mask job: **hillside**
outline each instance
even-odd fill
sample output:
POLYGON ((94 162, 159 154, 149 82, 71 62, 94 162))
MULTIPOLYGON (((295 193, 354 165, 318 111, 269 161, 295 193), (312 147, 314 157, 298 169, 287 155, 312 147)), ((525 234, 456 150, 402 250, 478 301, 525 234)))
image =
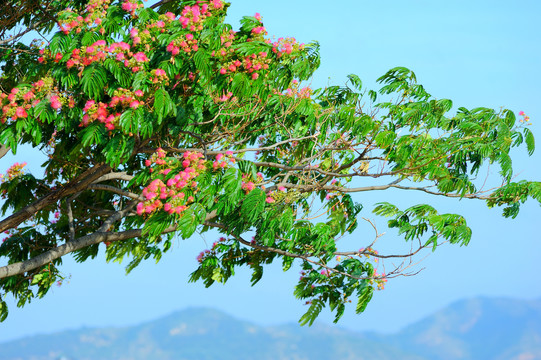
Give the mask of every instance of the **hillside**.
POLYGON ((233 359, 240 360, 259 359, 308 360, 347 359, 351 360, 372 359, 440 360, 497 359, 532 360, 541 359, 541 300, 531 301, 480 298, 457 302, 393 335, 362 334, 324 325, 315 325, 311 328, 300 327, 295 324, 265 327, 239 320, 215 310, 199 308, 187 309, 144 324, 122 328, 101 328, 72 330, 49 335, 40 335, 0 344, 0 360, 55 360, 116 359, 133 360, 154 359, 158 360, 181 359, 190 360, 233 359))

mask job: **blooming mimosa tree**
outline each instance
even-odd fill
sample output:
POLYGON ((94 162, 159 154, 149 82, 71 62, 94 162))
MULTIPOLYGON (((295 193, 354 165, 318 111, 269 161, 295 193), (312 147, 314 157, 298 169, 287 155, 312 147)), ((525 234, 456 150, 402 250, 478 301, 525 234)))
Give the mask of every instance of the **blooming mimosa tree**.
POLYGON ((201 252, 190 281, 226 282, 240 265, 252 269, 252 285, 262 277, 265 264, 280 261, 286 271, 297 261, 303 272, 293 293, 309 305, 300 322, 311 324, 326 304, 340 318, 348 301, 355 300, 357 312, 363 312, 375 289, 382 289, 387 279, 406 273, 410 258, 425 248, 432 249, 445 242, 467 245, 472 233, 461 215, 439 213, 432 205, 420 204, 402 210, 387 202, 365 209, 351 196, 357 192, 391 190, 484 201, 490 206, 504 206, 503 216, 516 217, 520 206, 529 196, 541 202, 541 183, 525 181, 513 182, 510 149, 524 142, 530 155, 535 148, 526 113, 517 120, 512 110, 462 109, 450 116, 451 100, 432 98, 407 68, 394 68, 380 78, 380 92, 364 90, 357 75, 350 75, 347 85, 315 90, 302 85, 319 66, 318 45, 298 43, 294 38, 269 38, 259 13, 242 19, 238 32, 224 22, 228 4, 220 0, 162 1, 149 8, 135 0, 69 1, 36 2, 29 0, 7 2, 21 11, 0 19, 6 29, 21 30, 14 35, 1 32, 0 58, 4 65, 0 86, 0 139, 2 155, 26 144, 47 153, 44 177, 25 172, 24 164, 14 164, 3 177, 0 189, 4 202, 0 231, 7 233, 0 246, 0 319, 7 317, 6 295, 11 294, 21 307, 35 297, 43 297, 54 283, 62 280, 61 258, 71 253, 79 263, 103 255, 109 260, 129 259, 128 271, 147 258, 159 260, 176 239, 188 239, 196 232, 216 231, 221 234, 211 248, 201 252), (355 249, 344 249, 339 239, 355 230, 365 211, 389 218, 388 225, 413 244, 410 253, 385 254, 377 252, 377 235, 366 235, 355 249), (499 165, 498 187, 487 191, 475 176, 488 163, 499 165), (25 45, 17 40, 30 29, 51 33, 50 42, 25 45), (404 259, 401 265, 382 270, 387 258, 404 259))

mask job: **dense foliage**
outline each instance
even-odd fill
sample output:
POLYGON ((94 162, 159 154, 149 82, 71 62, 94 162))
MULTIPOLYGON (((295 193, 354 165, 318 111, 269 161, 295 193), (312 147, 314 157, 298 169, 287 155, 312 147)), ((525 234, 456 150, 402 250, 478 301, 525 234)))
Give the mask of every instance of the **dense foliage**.
POLYGON ((460 108, 455 116, 446 116, 453 106, 451 100, 432 98, 407 68, 394 68, 378 80, 383 85, 378 93, 364 90, 358 76, 350 74, 348 85, 315 90, 303 86, 319 65, 318 45, 298 43, 294 38, 270 39, 259 14, 243 18, 238 32, 224 22, 228 4, 221 0, 199 1, 163 1, 148 9, 136 0, 93 0, 64 9, 64 1, 47 2, 47 10, 55 9, 53 21, 38 12, 21 14, 17 21, 28 29, 47 31, 57 22, 59 29, 46 43, 22 44, 20 31, 0 44, 3 73, 0 82, 0 142, 6 152, 26 143, 49 154, 43 178, 24 172, 24 164, 16 164, 7 171, 0 186, 4 200, 0 231, 9 233, 0 246, 0 256, 7 264, 0 268, 0 319, 7 316, 5 296, 12 293, 21 307, 34 297, 42 297, 61 277, 61 257, 72 252, 78 262, 87 261, 99 254, 99 244, 104 242, 107 260, 129 259, 128 271, 147 258, 159 259, 176 238, 188 239, 192 234, 213 229, 223 235, 198 257, 199 266, 189 279, 210 284, 228 281, 237 266, 247 266, 253 271, 252 284, 262 278, 264 265, 280 260, 287 271, 298 260, 303 270, 294 294, 310 304, 300 323, 312 323, 326 304, 340 317, 350 299, 355 299, 357 312, 363 312, 375 289, 382 288, 387 279, 404 273, 404 265, 378 272, 378 259, 410 257, 425 248, 433 248, 444 242, 467 244, 472 236, 463 216, 439 213, 433 206, 422 203, 403 210, 390 203, 379 203, 370 211, 389 218, 388 224, 413 244, 411 253, 395 255, 379 254, 375 248, 379 235, 365 239, 366 246, 360 249, 340 249, 339 239, 357 228, 363 207, 350 196, 357 192, 396 189, 450 197, 485 200, 489 206, 504 206, 504 216, 514 217, 528 196, 541 201, 540 182, 512 182, 511 148, 525 143, 530 155, 535 147, 524 113, 519 122, 510 110, 460 108), (501 187, 488 191, 475 182, 477 173, 487 162, 500 165, 501 187))

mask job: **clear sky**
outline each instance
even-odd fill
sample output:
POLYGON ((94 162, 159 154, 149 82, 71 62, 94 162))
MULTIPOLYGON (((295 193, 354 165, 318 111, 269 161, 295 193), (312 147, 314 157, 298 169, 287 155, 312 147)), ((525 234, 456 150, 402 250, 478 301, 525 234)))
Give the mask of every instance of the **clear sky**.
MULTIPOLYGON (((278 36, 293 36, 303 42, 318 40, 321 45, 322 64, 312 81, 312 87, 344 83, 347 74, 357 73, 367 87, 374 88, 376 79, 392 67, 405 66, 416 72, 418 80, 437 98, 451 98, 456 106, 509 108, 516 112, 524 111, 533 119, 531 129, 541 144, 541 31, 538 20, 541 9, 540 1, 460 0, 449 1, 401 0, 283 1, 232 0, 229 21, 236 27, 241 16, 260 12, 269 34, 278 36)), ((248 274, 242 271, 225 285, 215 285, 208 290, 201 284, 187 284, 187 277, 195 269, 197 253, 215 240, 213 233, 177 242, 160 263, 147 262, 125 277, 123 265, 105 263, 102 258, 79 265, 67 257, 63 269, 72 279, 60 287, 56 287, 45 297, 19 310, 11 300, 9 318, 0 325, 0 342, 28 335, 86 326, 119 326, 139 323, 187 307, 208 306, 223 310, 232 315, 261 324, 296 322, 306 308, 291 295, 298 276, 296 269, 283 274, 279 266, 270 266, 261 282, 251 289, 248 274)), ((426 258, 419 266, 425 268, 418 276, 390 280, 385 290, 376 293, 364 314, 357 316, 351 307, 338 325, 349 329, 392 332, 435 311, 456 300, 477 296, 502 296, 524 299, 541 298, 541 263, 540 206, 532 202, 527 203, 515 220, 503 219, 500 209, 489 209, 483 204, 469 200, 457 201, 425 198, 418 194, 390 192, 357 195, 356 200, 365 204, 368 210, 374 202, 390 200, 402 206, 429 201, 441 212, 456 212, 465 216, 473 231, 473 239, 468 247, 444 246, 426 258)), ((514 168, 518 179, 541 180, 541 149, 528 159, 525 149, 515 152, 514 168)), ((32 173, 43 174, 36 153, 23 149, 16 157, 8 156, 0 160, 0 172, 16 161, 28 161, 32 173)), ((345 241, 360 247, 373 237, 367 228, 360 228, 345 241)), ((390 250, 403 246, 403 241, 389 231, 380 242, 382 248, 390 250)), ((330 323, 332 318, 326 311, 319 321, 330 323)), ((377 221, 382 231, 384 221, 377 221)), ((362 215, 374 218, 368 211, 362 215)))

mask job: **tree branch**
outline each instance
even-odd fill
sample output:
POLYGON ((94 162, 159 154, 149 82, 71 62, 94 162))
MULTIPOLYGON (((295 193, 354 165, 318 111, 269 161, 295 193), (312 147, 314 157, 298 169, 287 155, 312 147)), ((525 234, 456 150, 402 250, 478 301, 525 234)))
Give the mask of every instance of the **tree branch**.
POLYGON ((0 158, 2 158, 9 152, 10 148, 11 147, 1 144, 0 145, 0 158))
POLYGON ((17 227, 19 224, 33 216, 39 211, 50 205, 55 203, 62 198, 74 194, 83 190, 100 177, 112 169, 106 164, 101 164, 87 170, 64 187, 54 191, 6 218, 0 222, 0 232, 3 232, 9 229, 17 227))
POLYGON ((95 180, 94 183, 105 182, 103 181, 112 180, 119 180, 130 181, 135 177, 131 175, 129 175, 125 172, 112 172, 110 173, 102 176, 95 180))
POLYGON ((143 197, 134 193, 121 189, 109 185, 97 184, 92 184, 88 186, 88 189, 97 190, 102 190, 112 192, 119 195, 131 198, 132 199, 140 201, 145 201, 147 200, 143 197))

